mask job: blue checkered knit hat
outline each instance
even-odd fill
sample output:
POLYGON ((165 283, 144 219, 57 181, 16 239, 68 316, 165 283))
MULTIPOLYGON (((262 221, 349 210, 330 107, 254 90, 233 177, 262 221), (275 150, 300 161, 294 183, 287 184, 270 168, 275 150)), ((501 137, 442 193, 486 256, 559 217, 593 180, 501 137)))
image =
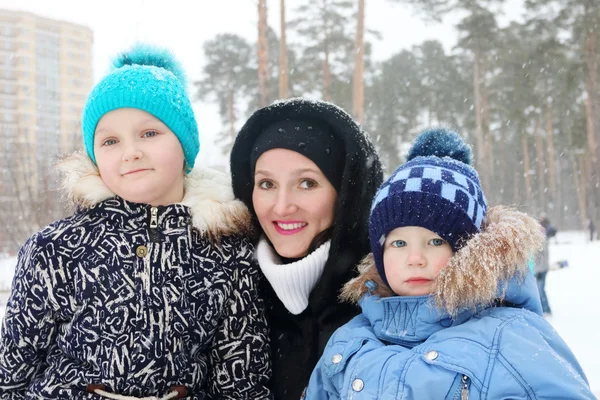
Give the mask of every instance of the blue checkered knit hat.
POLYGON ((425 131, 418 136, 409 152, 406 163, 402 164, 380 188, 372 204, 369 222, 369 231, 371 246, 378 272, 387 285, 383 262, 383 245, 388 234, 397 227, 418 226, 431 230, 447 241, 454 251, 458 250, 471 235, 479 232, 487 210, 487 203, 481 187, 477 172, 470 166, 472 157, 471 149, 456 132, 441 128, 425 131))
POLYGON ((182 146, 186 162, 187 173, 193 168, 199 149, 199 138, 197 125, 191 103, 187 95, 185 74, 180 64, 169 50, 145 44, 136 44, 129 51, 119 54, 113 61, 113 68, 91 91, 84 109, 82 126, 85 148, 92 161, 96 162, 94 151, 94 135, 97 124, 103 115, 118 108, 135 108, 145 111, 159 119, 176 135, 182 146))

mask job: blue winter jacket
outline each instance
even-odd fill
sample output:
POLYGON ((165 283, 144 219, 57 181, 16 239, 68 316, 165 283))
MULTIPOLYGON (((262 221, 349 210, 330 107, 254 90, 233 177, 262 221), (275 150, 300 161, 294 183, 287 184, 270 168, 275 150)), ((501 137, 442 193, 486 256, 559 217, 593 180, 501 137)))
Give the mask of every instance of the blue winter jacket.
POLYGON ((594 399, 583 371, 569 348, 552 327, 541 316, 541 308, 535 280, 527 268, 528 257, 538 249, 543 240, 535 220, 520 213, 501 208, 491 208, 488 213, 488 223, 483 232, 472 238, 463 249, 459 250, 440 274, 436 293, 430 296, 408 297, 395 296, 382 284, 371 256, 360 266, 361 276, 346 285, 343 295, 348 299, 359 299, 362 313, 334 333, 310 379, 305 399, 383 399, 448 400, 555 399, 594 399))
POLYGON ((199 167, 186 177, 186 192, 181 204, 156 207, 128 202, 113 195, 102 182, 93 164, 84 155, 65 160, 67 193, 80 208, 74 215, 52 224, 31 237, 21 250, 0 338, 0 399, 101 399, 99 390, 122 396, 161 398, 175 389, 187 399, 248 399, 269 398, 270 360, 263 301, 258 297, 259 271, 253 261, 253 247, 244 234, 250 223, 249 214, 241 202, 234 200, 227 177, 199 167))

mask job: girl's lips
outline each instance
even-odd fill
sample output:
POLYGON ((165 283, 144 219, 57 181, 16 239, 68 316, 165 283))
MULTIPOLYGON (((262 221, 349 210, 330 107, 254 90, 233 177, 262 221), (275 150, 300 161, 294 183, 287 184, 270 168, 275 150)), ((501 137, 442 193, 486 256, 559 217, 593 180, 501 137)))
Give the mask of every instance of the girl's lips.
POLYGON ((274 221, 273 224, 275 228, 275 229, 279 234, 286 235, 292 235, 297 233, 301 231, 308 226, 308 224, 301 222, 297 221, 293 221, 279 222, 274 221), (294 225, 300 225, 300 226, 293 228, 290 227, 294 225), (280 225, 286 225, 286 229, 282 228, 280 225))
POLYGON ((131 171, 124 173, 126 174, 122 174, 125 175, 123 176, 130 175, 141 172, 147 171, 149 169, 138 169, 136 170, 131 171))

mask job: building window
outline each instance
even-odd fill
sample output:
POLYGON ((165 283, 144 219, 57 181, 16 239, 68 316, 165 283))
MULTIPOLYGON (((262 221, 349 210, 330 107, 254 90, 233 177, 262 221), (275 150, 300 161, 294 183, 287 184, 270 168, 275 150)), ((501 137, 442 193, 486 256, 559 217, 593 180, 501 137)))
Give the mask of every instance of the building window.
POLYGON ((4 86, 4 93, 10 94, 14 94, 15 92, 15 87, 13 84, 7 83, 4 86))

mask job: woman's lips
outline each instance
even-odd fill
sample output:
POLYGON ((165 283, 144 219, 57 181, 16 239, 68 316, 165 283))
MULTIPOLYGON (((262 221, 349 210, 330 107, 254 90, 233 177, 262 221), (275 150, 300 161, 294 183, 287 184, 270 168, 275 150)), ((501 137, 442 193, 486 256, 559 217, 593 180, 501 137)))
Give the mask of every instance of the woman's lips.
POLYGON ((273 224, 277 232, 283 235, 292 235, 297 233, 303 230, 308 224, 304 222, 298 221, 274 221, 273 224))

